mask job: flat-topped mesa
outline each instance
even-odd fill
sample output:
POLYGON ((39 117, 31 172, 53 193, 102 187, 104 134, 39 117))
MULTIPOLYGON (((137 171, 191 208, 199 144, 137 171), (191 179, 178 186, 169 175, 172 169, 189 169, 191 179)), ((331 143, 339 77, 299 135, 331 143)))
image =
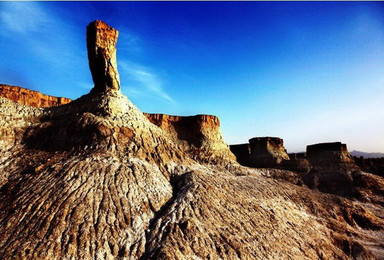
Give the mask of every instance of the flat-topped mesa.
POLYGON ((251 166, 258 167, 273 167, 279 164, 284 160, 289 160, 289 157, 283 144, 283 139, 276 137, 256 137, 258 138, 253 138, 249 140, 251 153, 249 162, 251 166))
POLYGON ((87 27, 87 44, 89 64, 93 80, 95 85, 93 91, 101 92, 110 91, 116 91, 120 90, 120 81, 117 67, 116 56, 116 46, 118 35, 118 31, 99 20, 97 20, 90 23, 87 27))
POLYGON ((150 122, 159 127, 164 131, 169 134, 172 139, 177 143, 187 152, 193 155, 194 158, 203 161, 214 161, 218 162, 223 160, 228 161, 234 161, 235 157, 230 151, 228 146, 224 141, 220 129, 220 122, 217 116, 209 115, 181 116, 176 116, 161 114, 155 114, 143 113, 148 118, 150 122))
POLYGON ((51 107, 63 105, 68 103, 72 101, 71 99, 62 97, 56 97, 39 93, 41 92, 31 90, 17 86, 13 86, 2 84, 0 84, 0 97, 4 97, 9 99, 20 104, 29 106, 38 107, 51 107))
POLYGON ((346 144, 339 142, 333 142, 329 143, 321 143, 307 146, 307 157, 312 165, 325 166, 341 163, 354 165, 353 156, 348 152, 346 144))

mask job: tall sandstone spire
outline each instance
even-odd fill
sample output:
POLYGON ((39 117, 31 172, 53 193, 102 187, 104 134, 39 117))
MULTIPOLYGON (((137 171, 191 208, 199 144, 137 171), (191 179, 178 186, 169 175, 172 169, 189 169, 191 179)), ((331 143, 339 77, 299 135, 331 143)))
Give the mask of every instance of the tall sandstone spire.
POLYGON ((99 20, 97 20, 90 23, 87 27, 87 44, 89 65, 94 83, 94 91, 102 92, 107 91, 116 90, 114 91, 120 90, 120 81, 117 68, 116 55, 116 46, 118 35, 118 31, 99 20))

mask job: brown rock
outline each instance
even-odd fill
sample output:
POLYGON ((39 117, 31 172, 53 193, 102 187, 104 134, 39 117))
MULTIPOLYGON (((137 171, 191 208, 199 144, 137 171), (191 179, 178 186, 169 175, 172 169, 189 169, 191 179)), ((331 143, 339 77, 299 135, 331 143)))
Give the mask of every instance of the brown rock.
POLYGON ((289 160, 289 157, 283 144, 283 139, 276 137, 256 137, 258 138, 253 138, 249 140, 251 153, 250 152, 250 157, 249 162, 251 166, 256 167, 275 167, 280 164, 284 160, 289 160))
POLYGON ((355 189, 353 181, 353 172, 360 170, 355 164, 352 155, 348 152, 346 144, 342 144, 341 142, 334 142, 332 143, 321 143, 307 146, 307 153, 306 151, 307 158, 312 168, 308 174, 304 176, 304 183, 310 187, 325 192, 346 196, 353 196, 355 192, 354 189, 355 189))
POLYGON ((0 96, 7 98, 21 104, 29 106, 38 107, 51 107, 63 105, 68 103, 73 100, 67 98, 61 97, 56 97, 43 94, 37 91, 30 90, 16 86, 11 86, 3 84, 0 84, 0 96))
POLYGON ((362 156, 358 157, 354 156, 354 160, 357 166, 362 170, 368 172, 384 177, 384 157, 382 158, 365 158, 362 156))
POLYGON ((309 161, 313 166, 325 166, 337 164, 341 164, 350 165, 351 167, 355 167, 353 156, 348 152, 346 144, 342 144, 341 142, 334 142, 332 143, 323 143, 311 145, 307 146, 307 150, 306 154, 309 161))
POLYGON ((90 23, 87 28, 87 44, 89 64, 95 86, 94 87, 94 91, 99 91, 120 90, 120 81, 117 68, 116 55, 116 46, 118 34, 117 30, 109 26, 101 21, 97 20, 90 23))
POLYGON ((222 160, 229 161, 233 161, 235 158, 229 149, 228 145, 224 141, 220 129, 220 121, 216 116, 210 115, 182 116, 173 116, 162 114, 154 114, 144 113, 147 118, 154 124, 163 130, 177 143, 181 146, 184 151, 190 153, 195 158, 206 162, 214 160, 217 163, 222 160))

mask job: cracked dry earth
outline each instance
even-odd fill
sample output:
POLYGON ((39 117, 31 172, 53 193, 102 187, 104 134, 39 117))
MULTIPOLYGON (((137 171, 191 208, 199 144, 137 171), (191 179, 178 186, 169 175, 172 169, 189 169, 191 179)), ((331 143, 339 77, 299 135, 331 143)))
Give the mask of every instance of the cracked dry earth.
POLYGON ((165 130, 153 124, 117 89, 115 82, 112 89, 96 90, 66 105, 48 108, 27 107, 0 96, 0 258, 5 259, 384 259, 384 218, 382 197, 384 186, 382 178, 362 173, 368 184, 361 192, 369 196, 376 196, 376 200, 357 200, 319 192, 274 178, 291 172, 267 169, 260 170, 243 167, 236 163, 227 146, 215 145, 218 141, 206 139, 204 149, 200 154, 193 150, 193 154, 165 130), (214 161, 208 160, 207 155, 218 154, 214 161), (207 146, 219 148, 206 153, 207 146))

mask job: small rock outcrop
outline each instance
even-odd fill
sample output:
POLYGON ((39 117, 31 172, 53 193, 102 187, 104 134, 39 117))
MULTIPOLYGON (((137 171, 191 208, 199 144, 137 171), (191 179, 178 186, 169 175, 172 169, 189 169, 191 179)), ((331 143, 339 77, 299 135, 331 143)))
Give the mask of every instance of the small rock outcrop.
POLYGON ((53 107, 63 105, 68 103, 73 100, 67 98, 61 97, 56 97, 43 94, 39 92, 16 86, 12 86, 3 84, 0 84, 0 96, 7 98, 21 104, 29 106, 38 107, 53 107))
POLYGON ((284 160, 280 165, 282 169, 284 169, 297 172, 300 173, 308 173, 311 168, 311 167, 306 157, 306 153, 290 153, 288 155, 290 159, 291 160, 284 160))

